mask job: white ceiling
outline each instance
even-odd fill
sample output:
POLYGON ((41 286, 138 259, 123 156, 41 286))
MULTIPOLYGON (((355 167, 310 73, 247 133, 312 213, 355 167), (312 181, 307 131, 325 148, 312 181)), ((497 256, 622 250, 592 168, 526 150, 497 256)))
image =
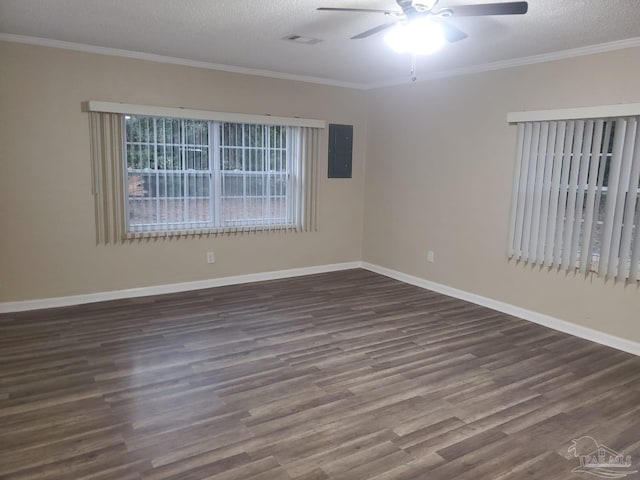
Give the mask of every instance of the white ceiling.
MULTIPOLYGON (((160 55, 204 62, 304 76, 363 85, 375 85, 407 77, 410 64, 409 56, 395 54, 385 45, 382 34, 361 40, 348 40, 354 35, 388 20, 384 15, 370 13, 362 14, 315 11, 320 6, 356 7, 390 9, 397 4, 392 0, 0 0, 0 32, 160 55), (280 40, 291 33, 323 39, 315 45, 301 45, 280 40)), ((433 56, 419 58, 418 73, 423 75, 488 63, 640 37, 640 0, 529 0, 529 13, 523 16, 459 18, 450 21, 470 35, 465 40, 449 45, 433 56)), ((486 3, 491 0, 441 0, 439 7, 468 3, 486 3)))

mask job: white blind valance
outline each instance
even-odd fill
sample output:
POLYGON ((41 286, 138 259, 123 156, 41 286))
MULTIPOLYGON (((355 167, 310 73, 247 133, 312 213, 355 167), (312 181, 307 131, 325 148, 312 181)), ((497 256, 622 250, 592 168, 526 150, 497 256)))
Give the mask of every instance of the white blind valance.
POLYGON ((593 119, 614 118, 640 115, 640 103, 627 103, 623 104, 603 105, 579 107, 547 110, 509 112, 506 120, 510 123, 516 123, 540 121, 574 120, 593 119))
POLYGON ((97 101, 87 101, 83 107, 87 112, 97 112, 147 116, 180 118, 192 120, 203 120, 250 124, 292 126, 324 129, 327 123, 322 120, 252 114, 220 112, 196 109, 142 105, 97 101))

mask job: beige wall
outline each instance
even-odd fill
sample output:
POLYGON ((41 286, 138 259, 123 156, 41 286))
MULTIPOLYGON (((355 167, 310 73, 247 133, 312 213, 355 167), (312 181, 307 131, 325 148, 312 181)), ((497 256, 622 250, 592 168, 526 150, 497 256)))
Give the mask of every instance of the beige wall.
POLYGON ((0 42, 0 302, 72 295, 357 260, 361 258, 362 237, 366 104, 365 93, 354 90, 220 72, 113 57, 0 42), (81 101, 98 100, 168 106, 180 106, 210 110, 318 118, 329 122, 353 124, 355 137, 353 175, 351 180, 326 178, 326 135, 322 144, 319 223, 320 232, 304 234, 259 234, 239 236, 146 241, 114 246, 96 246, 90 176, 88 118, 81 110, 81 101), (215 250, 216 264, 208 265, 205 261, 207 250, 215 250))
POLYGON ((640 101, 640 50, 636 49, 486 73, 361 92, 353 90, 0 42, 0 302, 81 294, 356 260, 360 259, 640 342, 640 295, 639 288, 507 262, 505 253, 516 130, 505 122, 506 112, 640 101), (88 99, 315 118, 355 125, 353 180, 326 180, 326 154, 321 160, 319 232, 307 234, 267 234, 136 242, 113 246, 95 245, 93 201, 91 195, 87 114, 80 111, 80 103, 88 99), (207 265, 204 254, 210 249, 216 252, 216 264, 207 265), (435 250, 435 264, 426 263, 426 250, 435 250), (368 154, 365 186, 365 150, 368 154))
POLYGON ((369 94, 364 250, 363 260, 640 342, 640 290, 635 286, 607 283, 600 279, 510 263, 506 259, 506 243, 515 150, 515 127, 506 124, 506 112, 632 102, 640 102, 640 48, 617 52, 410 85, 376 90, 369 94), (435 252, 435 263, 427 263, 426 255, 429 248, 435 252))

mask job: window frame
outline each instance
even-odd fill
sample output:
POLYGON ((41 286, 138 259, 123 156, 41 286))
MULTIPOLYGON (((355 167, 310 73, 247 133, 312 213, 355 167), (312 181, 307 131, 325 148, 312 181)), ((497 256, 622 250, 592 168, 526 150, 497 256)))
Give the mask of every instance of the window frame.
POLYGON ((221 112, 181 107, 168 107, 89 100, 81 103, 82 110, 88 114, 89 154, 91 169, 91 191, 94 206, 96 243, 100 245, 153 238, 177 238, 197 236, 211 236, 252 233, 259 231, 285 231, 271 224, 266 227, 242 227, 218 229, 174 230, 166 232, 148 231, 125 232, 125 183, 123 149, 125 139, 122 117, 126 115, 137 115, 241 123, 260 124, 285 127, 295 132, 291 144, 294 160, 292 164, 295 175, 294 188, 292 193, 294 222, 289 230, 298 233, 318 232, 320 179, 318 170, 322 152, 326 147, 326 121, 308 118, 275 116, 270 114, 256 114, 221 112))
MULTIPOLYGON (((293 186, 295 170, 290 138, 293 134, 293 129, 284 125, 246 123, 212 120, 189 119, 176 117, 135 114, 122 114, 123 146, 122 160, 123 164, 125 233, 129 236, 142 233, 157 234, 172 234, 186 230, 198 232, 202 231, 211 233, 233 229, 270 230, 275 229, 296 229, 292 206, 293 186), (184 128, 188 121, 206 121, 208 136, 206 146, 208 152, 208 170, 195 170, 207 177, 208 192, 209 209, 207 220, 199 221, 185 221, 173 224, 176 228, 167 228, 168 222, 161 222, 132 224, 131 219, 130 201, 137 196, 130 194, 128 184, 131 173, 142 175, 169 173, 184 176, 183 191, 188 191, 189 174, 194 172, 187 167, 184 152, 190 144, 186 142, 184 128), (270 214, 273 196, 263 191, 263 195, 250 195, 246 189, 246 176, 266 176, 266 191, 271 192, 271 175, 279 174, 282 178, 282 171, 285 177, 286 193, 282 196, 285 206, 285 217, 265 216, 262 221, 254 219, 223 219, 222 211, 225 198, 243 199, 243 213, 247 213, 247 198, 260 198, 270 207, 266 209, 270 214), (153 141, 135 142, 129 140, 126 122, 132 116, 153 119, 153 141), (155 168, 129 168, 128 151, 130 143, 146 145, 153 150, 155 168), (179 120, 181 128, 179 144, 158 143, 157 139, 156 126, 159 119, 179 120), (280 129, 280 147, 271 147, 271 135, 266 135, 267 143, 259 147, 248 146, 245 140, 245 127, 260 127, 263 135, 272 128, 280 129), (157 147, 171 145, 179 150, 181 169, 158 169, 157 147), (222 165, 223 149, 234 149, 242 152, 243 164, 242 170, 225 170, 222 165), (243 181, 243 196, 224 195, 224 176, 240 174, 243 181), (221 140, 221 131, 226 126, 233 126, 242 128, 242 142, 231 145, 222 145, 221 140), (246 150, 257 150, 263 153, 263 170, 252 171, 245 167, 246 150), (277 150, 280 154, 280 166, 285 169, 275 173, 265 167, 270 164, 272 150, 277 150)), ((187 205, 189 199, 198 197, 188 196, 184 194, 171 200, 183 200, 187 205)), ((164 197, 159 195, 159 181, 156 180, 156 202, 161 202, 164 197)), ((205 146, 202 142, 199 147, 205 146)))

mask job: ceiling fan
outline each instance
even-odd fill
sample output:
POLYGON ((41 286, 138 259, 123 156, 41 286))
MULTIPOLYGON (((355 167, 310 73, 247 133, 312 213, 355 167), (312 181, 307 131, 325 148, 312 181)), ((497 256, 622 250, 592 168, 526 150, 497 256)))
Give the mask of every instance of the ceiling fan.
POLYGON ((364 39, 385 30, 391 29, 384 38, 388 44, 399 53, 406 52, 413 54, 412 77, 415 81, 415 73, 416 55, 433 53, 443 46, 445 42, 456 42, 468 37, 467 34, 447 21, 449 17, 491 16, 496 15, 520 15, 528 12, 528 3, 524 1, 497 3, 459 5, 436 9, 439 0, 396 0, 399 10, 393 10, 358 8, 345 8, 321 7, 316 9, 322 11, 372 13, 379 13, 396 18, 351 37, 352 40, 364 39))
MULTIPOLYGON (((435 9, 440 0, 433 1, 429 4, 414 0, 395 0, 401 10, 391 10, 356 8, 344 8, 322 7, 316 9, 320 11, 379 13, 397 18, 393 21, 384 23, 352 37, 353 40, 366 38, 394 26, 397 22, 416 19, 420 17, 428 17, 432 20, 439 21, 444 18, 451 17, 459 17, 526 14, 528 9, 528 3, 524 1, 501 3, 461 5, 440 9, 435 9)), ((448 23, 442 22, 447 42, 454 42, 467 38, 467 34, 448 23)))

